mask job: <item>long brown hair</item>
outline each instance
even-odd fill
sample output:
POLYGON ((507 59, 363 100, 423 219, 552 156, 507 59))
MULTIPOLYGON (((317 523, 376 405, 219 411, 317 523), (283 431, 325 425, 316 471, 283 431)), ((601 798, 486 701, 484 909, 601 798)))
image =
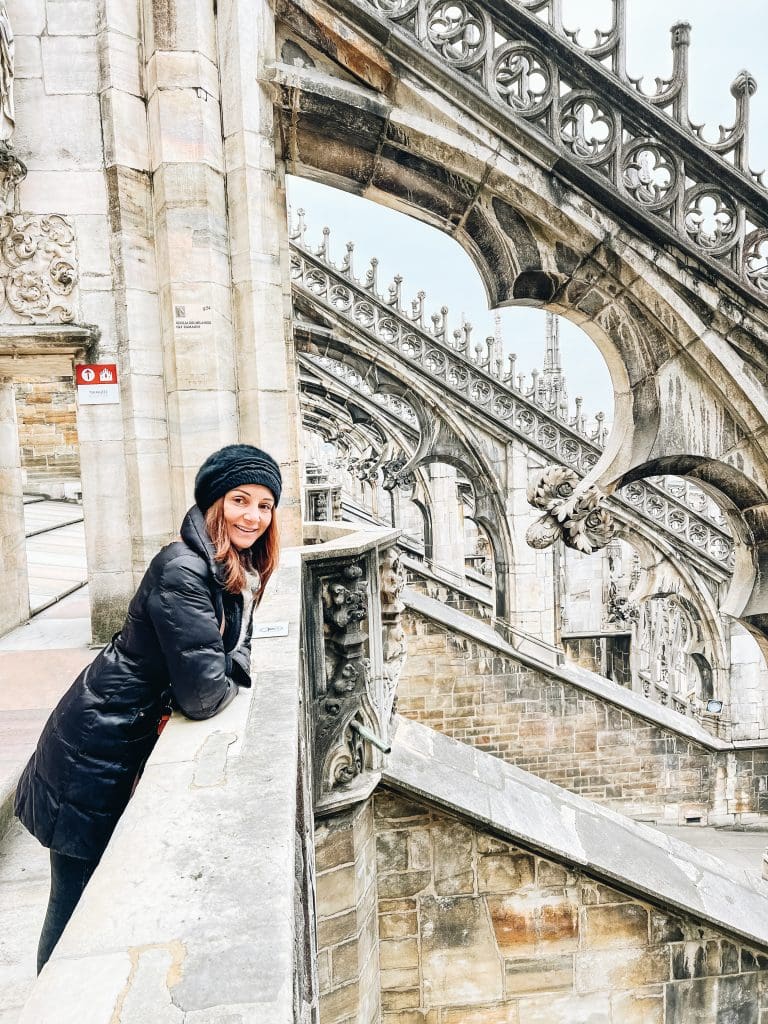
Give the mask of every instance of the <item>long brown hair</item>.
POLYGON ((239 593, 247 586, 247 571, 255 569, 259 574, 261 585, 254 597, 256 605, 260 602, 269 579, 277 567, 279 556, 280 540, 277 508, 273 509, 271 523, 265 532, 250 549, 240 551, 230 542, 224 512, 224 496, 211 505, 205 514, 205 522, 208 533, 215 549, 214 558, 225 567, 224 585, 227 592, 235 594, 239 593))

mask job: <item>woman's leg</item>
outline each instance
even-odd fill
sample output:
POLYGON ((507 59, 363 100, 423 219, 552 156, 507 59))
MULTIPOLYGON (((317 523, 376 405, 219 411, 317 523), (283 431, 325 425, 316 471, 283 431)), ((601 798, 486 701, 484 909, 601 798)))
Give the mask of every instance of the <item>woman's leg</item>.
POLYGON ((51 885, 49 902, 39 942, 37 957, 37 967, 38 975, 47 962, 99 861, 94 861, 66 856, 50 850, 51 872, 51 885))

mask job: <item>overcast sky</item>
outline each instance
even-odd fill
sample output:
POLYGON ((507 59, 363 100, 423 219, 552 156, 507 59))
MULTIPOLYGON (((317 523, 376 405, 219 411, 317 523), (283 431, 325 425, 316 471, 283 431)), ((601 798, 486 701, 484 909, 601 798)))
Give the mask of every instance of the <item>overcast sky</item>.
MULTIPOLYGON (((758 91, 751 103, 751 167, 756 171, 768 167, 768 0, 628 0, 627 64, 632 77, 644 76, 649 91, 657 76, 666 77, 671 73, 670 26, 677 21, 688 21, 693 28, 689 59, 691 120, 707 124, 707 137, 716 138, 718 124, 732 125, 735 107, 729 84, 743 67, 757 79, 758 91)), ((356 269, 360 276, 371 256, 378 256, 381 291, 397 272, 405 278, 403 293, 408 299, 420 289, 427 291, 427 309, 430 313, 445 303, 451 309, 450 321, 458 325, 462 312, 475 326, 473 336, 477 341, 494 332, 494 324, 477 271, 459 244, 437 230, 374 203, 294 177, 289 181, 289 198, 293 208, 305 207, 310 228, 309 238, 319 240, 322 227, 327 224, 332 230, 332 252, 339 263, 347 240, 356 241, 356 269)), ((561 341, 571 400, 578 394, 585 397, 585 411, 605 410, 610 416, 612 404, 608 374, 601 357, 585 334, 566 321, 561 321, 561 341)), ((542 364, 544 314, 537 310, 515 309, 501 311, 506 350, 518 353, 518 368, 526 373, 542 364)), ((568 28, 581 27, 585 43, 594 27, 608 27, 612 0, 563 0, 564 22, 568 28)))

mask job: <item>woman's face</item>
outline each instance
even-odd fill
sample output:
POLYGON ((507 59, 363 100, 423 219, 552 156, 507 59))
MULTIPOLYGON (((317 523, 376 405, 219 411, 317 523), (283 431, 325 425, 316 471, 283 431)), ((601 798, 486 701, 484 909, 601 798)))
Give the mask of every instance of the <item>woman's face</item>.
POLYGON ((269 489, 263 485, 247 484, 238 487, 224 494, 223 512, 230 541, 235 548, 242 550, 250 548, 264 534, 271 524, 274 507, 274 497, 269 489))

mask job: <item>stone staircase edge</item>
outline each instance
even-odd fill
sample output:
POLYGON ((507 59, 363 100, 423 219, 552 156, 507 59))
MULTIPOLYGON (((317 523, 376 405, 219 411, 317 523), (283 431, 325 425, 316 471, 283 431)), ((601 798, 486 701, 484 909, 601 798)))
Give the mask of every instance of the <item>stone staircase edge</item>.
POLYGON ((728 751, 746 748, 768 747, 768 742, 738 741, 730 742, 711 735, 700 726, 681 717, 679 722, 671 719, 677 713, 661 707, 584 669, 553 665, 548 662, 540 661, 509 644, 489 625, 457 609, 451 608, 410 588, 405 588, 401 597, 408 607, 473 640, 495 648, 502 654, 532 669, 546 673, 612 704, 622 710, 640 717, 659 727, 675 733, 714 751, 728 751))
POLYGON ((755 872, 732 868, 722 860, 599 804, 572 793, 485 752, 398 714, 391 754, 385 760, 381 783, 414 798, 426 801, 525 848, 582 870, 591 876, 664 910, 688 915, 768 951, 768 884, 755 872), (639 855, 634 871, 632 853, 639 855), (571 837, 571 847, 562 839, 566 835, 571 837))

